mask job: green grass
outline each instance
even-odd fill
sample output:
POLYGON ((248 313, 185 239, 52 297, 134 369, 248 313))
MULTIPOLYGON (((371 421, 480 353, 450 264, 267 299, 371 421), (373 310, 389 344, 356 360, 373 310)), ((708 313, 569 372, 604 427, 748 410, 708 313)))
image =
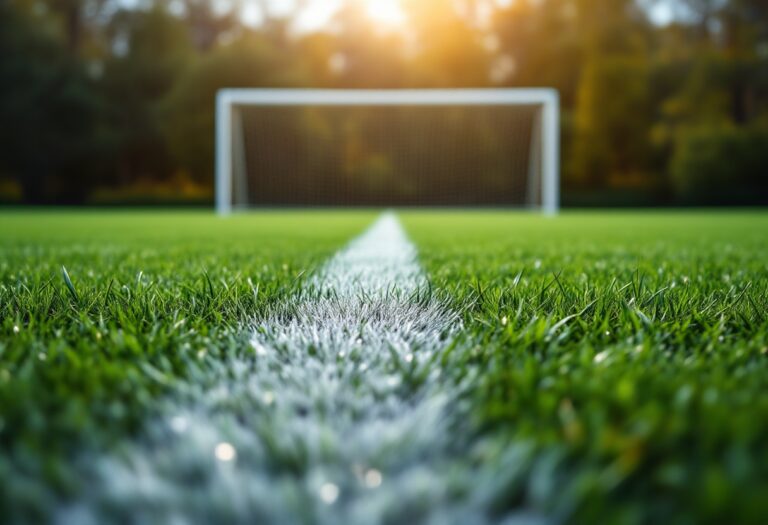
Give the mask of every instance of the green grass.
POLYGON ((0 458, 0 513, 45 511, 51 506, 45 485, 64 492, 82 490, 72 462, 82 450, 107 448, 122 437, 134 433, 152 413, 155 399, 226 352, 242 351, 245 346, 239 326, 291 292, 302 275, 316 266, 374 220, 374 213, 275 213, 234 217, 224 221, 205 213, 175 213, 27 212, 0 214, 0 445, 4 452, 0 458), (74 287, 69 290, 61 271, 65 265, 74 287))
MULTIPOLYGON (((762 523, 768 509, 768 214, 760 212, 634 212, 567 213, 553 220, 530 214, 491 212, 403 212, 400 218, 417 246, 435 288, 444 291, 464 316, 465 334, 442 363, 447 388, 461 388, 473 441, 472 453, 478 462, 515 457, 488 507, 499 515, 520 506, 575 523, 762 523)), ((52 496, 82 491, 75 456, 85 450, 106 450, 136 434, 152 413, 155 400, 228 353, 244 352, 242 325, 294 291, 305 275, 373 220, 375 212, 277 212, 239 216, 223 221, 204 213, 92 212, 0 212, 0 516, 25 517, 50 510, 52 496)))
POLYGON ((762 523, 768 513, 768 215, 761 213, 646 213, 577 213, 549 221, 537 217, 490 214, 409 214, 404 219, 438 288, 449 288, 457 301, 475 304, 464 313, 473 350, 456 355, 445 367, 458 373, 476 365, 483 373, 467 393, 478 430, 495 437, 490 458, 512 444, 526 447, 502 500, 497 503, 500 511, 532 498, 540 509, 582 523, 762 523))

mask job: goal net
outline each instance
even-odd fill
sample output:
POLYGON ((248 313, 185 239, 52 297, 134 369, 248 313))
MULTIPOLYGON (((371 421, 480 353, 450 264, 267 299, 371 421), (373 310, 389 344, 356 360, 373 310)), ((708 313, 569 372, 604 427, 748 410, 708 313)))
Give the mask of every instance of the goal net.
POLYGON ((216 189, 217 211, 224 214, 234 209, 253 207, 316 206, 382 206, 531 207, 554 213, 558 207, 558 105, 556 92, 546 89, 396 90, 232 89, 220 90, 217 100, 216 189))

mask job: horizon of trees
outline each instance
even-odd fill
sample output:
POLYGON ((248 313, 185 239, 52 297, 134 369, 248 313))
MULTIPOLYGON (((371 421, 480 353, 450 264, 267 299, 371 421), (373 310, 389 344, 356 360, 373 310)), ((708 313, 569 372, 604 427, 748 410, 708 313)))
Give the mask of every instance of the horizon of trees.
POLYGON ((305 2, 298 2, 293 10, 274 15, 267 0, 221 8, 206 0, 145 0, 131 9, 113 0, 0 0, 0 202, 53 203, 211 201, 213 182, 214 95, 221 87, 347 87, 351 88, 552 86, 561 93, 563 197, 569 204, 768 204, 768 4, 761 0, 401 0, 406 26, 381 28, 366 14, 363 0, 347 0, 326 28, 310 31, 295 30, 305 2), (655 3, 666 2, 677 16, 669 25, 654 24, 649 14, 655 3), (246 7, 261 9, 261 23, 255 27, 244 24, 239 13, 246 7))

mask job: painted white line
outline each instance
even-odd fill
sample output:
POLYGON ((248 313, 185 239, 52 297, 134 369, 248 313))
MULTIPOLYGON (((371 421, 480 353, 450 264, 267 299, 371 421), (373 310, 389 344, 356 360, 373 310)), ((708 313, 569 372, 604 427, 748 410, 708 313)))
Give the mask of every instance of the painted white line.
POLYGON ((129 445, 118 458, 98 462, 100 483, 94 487, 92 499, 64 513, 61 521, 101 523, 128 517, 135 522, 292 524, 297 523, 341 524, 412 523, 484 523, 477 498, 456 499, 453 492, 460 484, 468 494, 484 480, 474 477, 472 463, 450 451, 454 440, 448 415, 455 395, 443 392, 435 359, 450 343, 461 327, 458 318, 440 302, 416 297, 428 284, 414 249, 394 216, 388 213, 334 257, 309 281, 300 293, 265 319, 258 320, 251 335, 252 358, 220 363, 220 369, 204 374, 163 410, 168 418, 149 428, 143 441, 129 445))

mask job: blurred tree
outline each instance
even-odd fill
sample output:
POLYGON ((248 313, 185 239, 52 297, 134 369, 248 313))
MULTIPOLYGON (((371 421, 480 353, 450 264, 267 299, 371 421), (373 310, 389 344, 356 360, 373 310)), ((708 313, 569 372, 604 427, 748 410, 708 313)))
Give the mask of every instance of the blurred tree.
POLYGON ((654 184, 649 178, 650 134, 654 107, 650 98, 648 57, 649 47, 647 22, 632 0, 577 0, 575 4, 578 23, 583 32, 582 40, 583 58, 574 122, 574 141, 569 162, 573 182, 582 187, 621 187, 654 184))
POLYGON ((412 71, 404 61, 405 37, 402 33, 378 30, 375 23, 367 16, 363 3, 353 2, 343 6, 333 19, 333 27, 330 33, 330 53, 325 61, 332 85, 338 87, 363 88, 394 88, 407 86, 410 80, 409 75, 412 71))
MULTIPOLYGON (((309 0, 297 0, 289 10, 275 7, 275 0, 257 0, 246 5, 234 0, 144 0, 129 9, 119 0, 0 0, 0 175, 21 181, 27 201, 81 201, 93 186, 124 186, 140 179, 159 181, 183 172, 211 186, 214 96, 218 88, 228 86, 426 87, 433 86, 554 86, 561 92, 565 196, 572 190, 603 193, 623 188, 667 190, 690 202, 689 180, 723 179, 723 171, 693 170, 692 150, 705 142, 710 151, 745 158, 732 161, 730 177, 739 178, 737 166, 760 166, 739 143, 755 145, 768 125, 768 4, 761 0, 401 0, 404 24, 387 25, 371 16, 364 0, 344 0, 329 26, 309 32, 300 23, 309 0), (674 9, 671 24, 650 23, 648 9, 662 2, 674 9), (248 10, 259 24, 247 28, 237 15, 248 10)), ((752 177, 741 178, 744 187, 761 188, 752 177)), ((711 161, 725 169, 728 163, 711 161)))
POLYGON ((499 84, 513 86, 549 86, 557 88, 560 92, 562 104, 568 109, 574 105, 583 53, 577 21, 578 10, 575 0, 520 0, 494 10, 492 29, 485 38, 485 45, 496 58, 495 65, 500 68, 498 74, 499 84))
POLYGON ((469 3, 455 2, 447 3, 442 0, 404 0, 402 4, 407 15, 408 27, 410 32, 407 52, 411 57, 409 82, 412 86, 423 87, 481 87, 489 84, 490 58, 484 47, 482 39, 483 34, 473 22, 472 11, 469 3))
POLYGON ((112 18, 109 28, 110 44, 112 55, 106 62, 100 84, 107 102, 106 116, 116 143, 113 181, 123 185, 133 182, 139 178, 160 179, 168 177, 174 169, 162 131, 164 124, 160 109, 163 100, 177 84, 194 59, 192 42, 187 25, 159 6, 146 11, 121 11, 112 18))
POLYGON ((657 165, 658 171, 668 173, 676 195, 686 202, 717 203, 718 194, 724 204, 750 201, 745 196, 752 194, 752 203, 764 188, 757 174, 743 171, 761 165, 757 157, 768 157, 765 145, 751 152, 746 145, 757 146, 765 135, 759 130, 765 128, 768 115, 768 21, 766 4, 752 0, 731 0, 727 2, 714 2, 687 0, 681 20, 669 27, 657 30, 661 52, 657 67, 658 105, 660 109, 653 130, 653 141, 663 155, 657 165), (695 148, 706 148, 697 154, 710 165, 707 170, 693 160, 695 148), (714 189, 719 186, 722 190, 721 194, 714 189), (675 48, 673 54, 665 50, 675 48))
POLYGON ((115 9, 118 4, 118 0, 42 0, 32 6, 38 11, 44 10, 54 24, 59 35, 72 58, 78 58, 84 50, 84 46, 92 40, 98 40, 99 21, 105 13, 115 9))
POLYGON ((17 179, 23 190, 25 200, 32 203, 55 202, 81 202, 93 184, 94 178, 103 162, 104 152, 97 130, 101 105, 99 96, 93 84, 85 75, 83 69, 59 43, 52 27, 44 16, 25 13, 11 8, 6 4, 0 4, 0 172, 8 172, 17 179))
POLYGON ((707 126, 685 129, 680 133, 671 166, 672 180, 675 188, 683 203, 705 205, 768 205, 768 130, 767 126, 742 128, 731 126, 707 126))
POLYGON ((212 184, 214 149, 214 138, 215 97, 218 90, 225 87, 282 87, 298 86, 307 83, 306 68, 302 66, 298 48, 278 50, 272 40, 252 31, 244 30, 234 42, 221 46, 188 69, 175 81, 174 89, 163 102, 162 115, 162 130, 177 167, 201 182, 212 184))
POLYGON ((213 3, 208 0, 183 0, 183 20, 188 28, 192 41, 196 49, 201 52, 207 52, 215 46, 221 37, 231 31, 239 25, 235 11, 231 10, 218 14, 213 10, 213 3))
POLYGON ((650 153, 650 129, 652 121, 653 109, 648 88, 649 74, 647 64, 641 58, 612 57, 602 57, 588 63, 583 69, 575 119, 575 135, 571 160, 573 181, 581 187, 598 187, 635 185, 639 181, 643 186, 649 182, 648 176, 650 153))

